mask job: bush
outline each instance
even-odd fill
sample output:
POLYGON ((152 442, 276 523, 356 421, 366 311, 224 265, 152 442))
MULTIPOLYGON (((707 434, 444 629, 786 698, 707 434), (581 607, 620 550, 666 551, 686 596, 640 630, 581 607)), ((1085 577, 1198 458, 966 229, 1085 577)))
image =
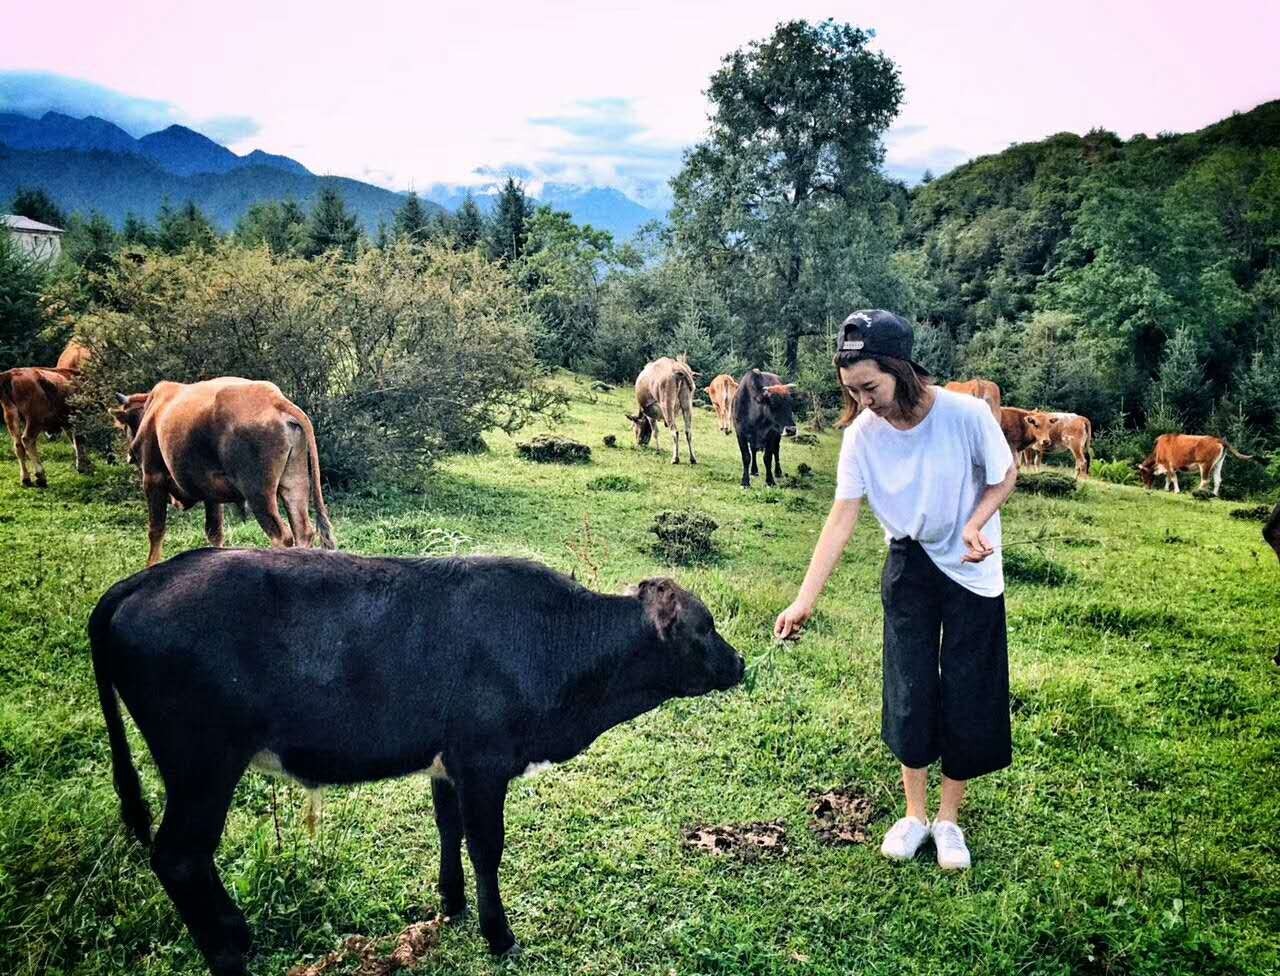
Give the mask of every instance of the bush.
POLYGON ((1016 486, 1017 490, 1029 493, 1053 497, 1069 496, 1076 492, 1078 487, 1076 481, 1072 476, 1052 471, 1046 471, 1038 473, 1030 473, 1020 472, 1017 477, 1016 486))
POLYGON ((685 564, 706 560, 715 554, 716 546, 711 537, 719 524, 704 514, 693 510, 663 511, 657 514, 649 531, 657 535, 656 553, 667 562, 685 564))
POLYGON ((16 366, 53 365, 59 351, 58 343, 42 334, 51 323, 43 293, 48 280, 48 265, 27 256, 7 230, 0 230, 0 371, 16 366))
POLYGON ((617 435, 609 434, 603 437, 603 443, 606 448, 617 448, 617 435))
POLYGON ((1139 483, 1136 470, 1130 462, 1117 460, 1096 462, 1092 465, 1091 472, 1092 476, 1102 481, 1115 484, 1128 485, 1135 485, 1139 483))
POLYGON ((1263 504, 1244 508, 1238 508, 1234 509, 1229 513, 1230 517, 1239 520, 1264 522, 1269 521, 1273 508, 1271 506, 1263 504))
POLYGON ((529 318, 508 272, 475 254, 401 242, 382 250, 370 249, 351 262, 274 257, 268 250, 224 246, 209 253, 188 252, 171 256, 139 251, 105 274, 103 306, 78 327, 95 356, 79 399, 87 418, 101 418, 113 392, 145 392, 161 379, 189 382, 229 375, 273 381, 315 424, 322 469, 328 481, 343 487, 383 478, 411 479, 444 452, 478 449, 480 433, 491 428, 513 433, 537 413, 559 414, 566 397, 537 384, 529 318))
POLYGON ((612 474, 597 477, 588 482, 586 486, 588 490, 595 491, 630 492, 642 491, 645 487, 643 483, 633 478, 623 475, 612 474))
POLYGON ((571 439, 549 434, 539 434, 529 441, 518 443, 516 449, 518 456, 539 463, 562 463, 566 464, 589 463, 591 459, 591 447, 571 439))
POLYGON ((1004 573, 1006 580, 1050 587, 1058 587, 1074 581, 1077 577, 1069 569, 1048 559, 1041 554, 1021 549, 1005 550, 1002 557, 1004 573))
POLYGON ((1127 462, 1136 464, 1144 460, 1153 448, 1155 435, 1144 431, 1138 432, 1126 430, 1122 427, 1113 427, 1096 433, 1092 442, 1092 449, 1095 457, 1105 456, 1114 459, 1109 463, 1127 462))

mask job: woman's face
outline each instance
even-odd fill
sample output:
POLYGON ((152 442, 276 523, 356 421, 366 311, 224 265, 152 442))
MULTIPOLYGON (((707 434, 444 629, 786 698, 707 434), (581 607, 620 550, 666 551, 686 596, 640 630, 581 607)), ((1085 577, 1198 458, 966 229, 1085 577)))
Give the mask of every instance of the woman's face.
POLYGON ((892 375, 882 370, 873 359, 860 360, 849 366, 841 367, 839 371, 842 384, 862 409, 868 409, 882 418, 894 414, 897 408, 894 399, 896 388, 896 381, 892 375))

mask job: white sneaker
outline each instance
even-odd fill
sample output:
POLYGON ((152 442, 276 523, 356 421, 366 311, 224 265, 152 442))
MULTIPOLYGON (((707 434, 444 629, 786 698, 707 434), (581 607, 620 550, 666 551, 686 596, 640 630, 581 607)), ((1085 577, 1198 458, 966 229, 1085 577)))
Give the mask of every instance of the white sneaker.
POLYGON ((928 824, 911 815, 900 819, 887 831, 881 846, 881 853, 888 858, 896 860, 908 860, 914 857, 920 847, 930 835, 930 829, 928 824))
POLYGON ((971 865, 971 857, 965 842, 963 832, 956 823, 950 821, 934 820, 931 831, 935 843, 938 865, 945 870, 959 870, 968 869, 971 865))

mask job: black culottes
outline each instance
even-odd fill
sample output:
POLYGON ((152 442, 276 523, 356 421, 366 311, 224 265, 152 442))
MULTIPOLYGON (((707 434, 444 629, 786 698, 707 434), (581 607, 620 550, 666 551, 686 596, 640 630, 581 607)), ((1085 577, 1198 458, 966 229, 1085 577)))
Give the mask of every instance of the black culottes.
POLYGON ((916 540, 892 540, 882 576, 882 600, 884 609, 882 737, 901 763, 912 768, 925 767, 940 759, 944 776, 963 781, 1009 766, 1012 756, 1004 596, 982 597, 970 591, 941 572, 916 540))

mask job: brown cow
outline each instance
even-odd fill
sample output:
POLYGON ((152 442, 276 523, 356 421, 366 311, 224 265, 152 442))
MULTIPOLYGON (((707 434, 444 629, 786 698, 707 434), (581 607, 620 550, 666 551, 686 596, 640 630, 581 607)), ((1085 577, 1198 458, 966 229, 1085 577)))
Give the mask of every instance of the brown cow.
POLYGON ((92 355, 90 349, 73 338, 69 341, 57 360, 56 368, 82 371, 92 355))
POLYGON ((1242 454, 1222 439, 1210 436, 1166 434, 1157 438, 1153 452, 1137 467, 1146 488, 1152 488, 1155 476, 1161 474, 1166 476, 1166 489, 1178 493, 1180 489, 1177 476, 1178 471, 1198 467, 1201 478, 1199 489, 1205 489, 1211 476, 1213 480, 1213 495, 1219 495, 1222 465, 1227 451, 1242 460, 1251 460, 1252 456, 1242 454))
POLYGON ((719 374, 706 388, 716 412, 720 428, 725 435, 731 434, 732 426, 732 403, 738 387, 737 381, 728 374, 719 374))
POLYGON ((81 439, 69 425, 71 413, 69 398, 79 373, 75 370, 39 367, 19 367, 0 373, 0 403, 19 463, 21 482, 24 487, 47 487, 47 478, 38 450, 38 437, 43 433, 55 436, 66 429, 70 435, 75 453, 75 464, 77 472, 87 474, 93 469, 81 439))
POLYGON ((149 567, 160 560, 170 497, 184 509, 204 502, 206 535, 211 546, 223 545, 222 504, 247 502, 274 547, 311 546, 315 534, 308 516, 308 498, 313 499, 322 547, 336 548, 322 490, 315 437, 309 417, 269 382, 224 377, 192 384, 161 381, 148 394, 118 395, 122 405, 110 411, 117 425, 131 434, 130 460, 140 465, 149 514, 149 567), (277 495, 283 498, 289 525, 280 516, 277 495))
POLYGON ((986 402, 996 420, 1000 422, 1001 394, 1000 387, 994 382, 980 378, 976 378, 968 381, 953 381, 946 384, 944 389, 964 394, 972 395, 986 402))
POLYGON ((1035 441, 1030 450, 1033 465, 1040 466, 1048 452, 1069 450, 1075 459, 1076 478, 1089 476, 1092 457, 1092 427, 1089 418, 1074 413, 1033 411, 1027 418, 1026 422, 1035 435, 1035 441))
POLYGON ((1027 423, 1031 411, 1013 407, 1001 407, 999 413, 1000 426, 1011 451, 1019 464, 1023 464, 1024 454, 1035 442, 1035 435, 1027 423))
POLYGON ((658 437, 658 420, 661 419, 671 431, 674 442, 672 464, 678 464, 680 459, 679 434, 675 428, 677 408, 682 415, 691 464, 697 464, 691 438, 692 414, 692 396, 695 385, 695 375, 682 356, 678 359, 663 357, 647 364, 636 380, 635 388, 638 410, 636 415, 626 415, 632 422, 637 446, 646 446, 652 436, 655 448, 659 448, 658 437))

